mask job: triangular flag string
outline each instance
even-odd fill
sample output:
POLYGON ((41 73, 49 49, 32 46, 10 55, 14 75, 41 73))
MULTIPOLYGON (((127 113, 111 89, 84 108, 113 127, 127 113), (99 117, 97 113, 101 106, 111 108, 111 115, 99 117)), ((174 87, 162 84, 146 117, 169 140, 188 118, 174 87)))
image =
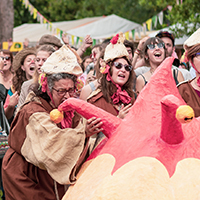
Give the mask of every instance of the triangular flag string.
MULTIPOLYGON (((47 29, 54 33, 62 38, 62 35, 64 31, 56 27, 39 12, 29 1, 30 0, 20 0, 23 4, 29 11, 32 16, 33 14, 33 19, 35 19, 41 24, 45 24, 47 29)), ((67 35, 70 35, 71 41, 73 46, 75 43, 76 47, 80 41, 81 44, 83 42, 83 38, 81 38, 81 37, 69 34, 67 35)), ((132 32, 132 37, 135 38, 135 29, 127 31, 123 34, 125 34, 126 39, 129 39, 129 34, 130 36, 132 32)), ((94 46, 97 42, 97 40, 95 39, 93 39, 93 44, 94 46)))

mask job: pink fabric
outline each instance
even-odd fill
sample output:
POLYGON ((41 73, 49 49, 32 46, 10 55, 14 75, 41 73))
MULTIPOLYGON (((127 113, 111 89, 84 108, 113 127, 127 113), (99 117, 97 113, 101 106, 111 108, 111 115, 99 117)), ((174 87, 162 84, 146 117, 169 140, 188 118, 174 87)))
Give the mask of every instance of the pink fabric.
POLYGON ((64 112, 64 118, 61 122, 61 125, 63 129, 66 128, 71 128, 72 126, 72 119, 74 116, 74 111, 68 111, 64 112))
POLYGON ((46 76, 42 74, 41 77, 42 91, 42 92, 46 92, 47 90, 47 77, 46 76))
POLYGON ((111 97, 112 101, 113 99, 113 104, 115 104, 119 103, 119 101, 123 102, 124 104, 128 104, 130 103, 132 98, 131 98, 125 90, 122 91, 120 86, 113 81, 109 71, 108 70, 107 78, 106 76, 107 81, 111 81, 118 89, 117 90, 111 97))

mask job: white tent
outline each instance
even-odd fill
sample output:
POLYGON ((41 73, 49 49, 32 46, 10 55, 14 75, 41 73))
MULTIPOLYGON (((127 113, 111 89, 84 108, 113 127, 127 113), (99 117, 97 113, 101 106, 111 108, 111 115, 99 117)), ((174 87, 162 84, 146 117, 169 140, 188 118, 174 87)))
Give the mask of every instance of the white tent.
MULTIPOLYGON (((175 38, 175 46, 181 46, 182 48, 182 46, 189 36, 184 35, 184 36, 179 38, 175 38)), ((153 37, 155 37, 157 33, 159 33, 161 31, 167 31, 171 33, 173 33, 170 29, 170 28, 174 28, 175 26, 176 25, 172 25, 172 26, 161 29, 153 32, 148 35, 148 36, 153 37)), ((178 24, 177 24, 176 26, 182 26, 178 24)))
POLYGON ((72 35, 80 37, 84 37, 89 34, 94 39, 99 39, 108 38, 120 32, 126 33, 124 32, 130 31, 134 29, 140 29, 143 27, 139 24, 118 16, 114 14, 113 14, 111 15, 110 15, 88 24, 77 28, 72 29, 66 32, 72 35))
POLYGON ((52 28, 50 31, 50 27, 46 27, 50 25, 44 24, 24 24, 14 28, 13 33, 13 41, 16 42, 23 42, 25 38, 27 38, 32 42, 38 42, 42 35, 47 34, 51 34, 56 35, 56 28, 58 28, 61 30, 66 32, 71 29, 82 26, 87 24, 101 19, 105 17, 102 16, 100 17, 95 17, 87 18, 76 20, 67 21, 59 22, 53 22, 52 24, 52 28))

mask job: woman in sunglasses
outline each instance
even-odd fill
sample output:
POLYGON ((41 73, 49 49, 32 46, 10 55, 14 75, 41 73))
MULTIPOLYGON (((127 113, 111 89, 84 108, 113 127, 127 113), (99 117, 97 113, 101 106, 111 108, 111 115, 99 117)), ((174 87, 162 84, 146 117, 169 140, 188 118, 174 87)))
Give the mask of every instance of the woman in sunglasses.
MULTIPOLYGON (((152 38, 147 39, 145 43, 144 44, 143 51, 145 62, 150 68, 150 70, 145 73, 138 76, 136 82, 136 91, 139 95, 140 92, 148 82, 156 69, 163 61, 166 57, 166 51, 164 42, 159 38, 155 37, 150 37, 152 38)), ((177 69, 177 74, 174 76, 176 80, 174 81, 178 82, 178 80, 183 80, 183 77, 181 73, 177 69)), ((172 72, 173 74, 173 69, 172 72)))
POLYGON ((0 53, 0 59, 3 60, 4 65, 3 65, 1 70, 0 68, 0 83, 4 85, 7 90, 9 90, 12 84, 13 73, 12 70, 12 65, 13 57, 12 52, 11 52, 7 50, 1 50, 0 53))
MULTIPOLYGON (((123 43, 123 38, 124 40, 123 34, 118 34, 112 38, 111 42, 105 49, 104 58, 100 60, 101 69, 100 67, 101 76, 99 79, 99 85, 97 89, 91 94, 87 101, 104 110, 122 119, 126 116, 135 100, 134 92, 133 90, 135 74, 132 67, 127 50, 123 43)), ((103 135, 101 132, 97 135, 93 136, 95 140, 95 145, 102 139, 103 135)))
POLYGON ((199 117, 200 115, 200 38, 199 33, 200 35, 200 29, 199 29, 194 33, 185 41, 184 46, 185 50, 185 54, 188 60, 196 72, 196 77, 193 79, 192 80, 183 82, 178 85, 178 88, 179 92, 186 103, 193 108, 195 115, 195 117, 199 117))

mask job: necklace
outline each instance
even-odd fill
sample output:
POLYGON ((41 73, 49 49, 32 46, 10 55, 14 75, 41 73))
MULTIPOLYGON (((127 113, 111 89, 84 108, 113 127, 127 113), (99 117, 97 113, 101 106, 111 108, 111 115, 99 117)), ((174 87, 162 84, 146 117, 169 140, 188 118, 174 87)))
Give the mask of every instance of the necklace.
POLYGON ((155 69, 150 69, 151 76, 154 72, 155 70, 155 69))

